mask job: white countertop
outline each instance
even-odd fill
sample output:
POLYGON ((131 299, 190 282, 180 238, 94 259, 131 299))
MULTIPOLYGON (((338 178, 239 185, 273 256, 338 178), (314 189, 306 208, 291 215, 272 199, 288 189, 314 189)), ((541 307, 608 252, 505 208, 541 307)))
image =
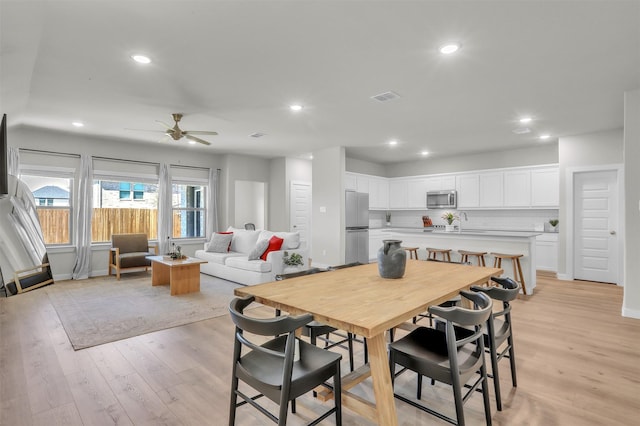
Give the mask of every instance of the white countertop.
POLYGON ((386 228, 373 228, 376 229, 383 230, 395 233, 418 234, 440 236, 452 237, 471 236, 502 237, 508 237, 531 238, 543 234, 543 232, 523 231, 509 231, 480 229, 463 229, 460 231, 447 232, 443 230, 436 230, 420 228, 409 228, 390 227, 386 228))

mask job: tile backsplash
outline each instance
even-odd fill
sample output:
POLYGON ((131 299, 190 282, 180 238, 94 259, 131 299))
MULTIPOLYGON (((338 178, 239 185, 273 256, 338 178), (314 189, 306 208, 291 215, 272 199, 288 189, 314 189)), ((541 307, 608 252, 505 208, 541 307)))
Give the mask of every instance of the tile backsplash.
MULTIPOLYGON (((550 219, 558 219, 558 209, 514 210, 456 210, 461 217, 461 224, 463 229, 484 229, 518 231, 546 231, 549 226, 545 226, 550 219), (462 214, 466 213, 466 220, 462 214)), ((423 227, 422 216, 427 214, 432 220, 434 225, 443 225, 447 223, 441 217, 442 213, 448 210, 400 211, 393 210, 391 214, 391 227, 423 227)), ((374 228, 386 228, 385 211, 370 211, 369 218, 369 227, 374 228)), ((455 225, 459 224, 456 220, 455 225)))

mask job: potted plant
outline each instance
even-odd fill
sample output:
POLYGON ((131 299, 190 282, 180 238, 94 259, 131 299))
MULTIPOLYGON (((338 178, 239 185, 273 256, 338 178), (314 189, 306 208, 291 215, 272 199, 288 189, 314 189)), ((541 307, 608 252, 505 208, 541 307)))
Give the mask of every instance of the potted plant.
POLYGON ((291 272, 295 272, 301 270, 303 265, 304 265, 303 258, 300 254, 296 253, 292 253, 291 255, 285 250, 283 258, 283 263, 285 267, 283 272, 287 273, 291 272))
POLYGON ((551 227, 551 231, 554 232, 558 232, 557 225, 558 227, 559 221, 558 219, 550 219, 548 222, 551 227))
POLYGON ((386 224, 387 226, 391 226, 391 213, 387 211, 385 215, 386 220, 386 224))
POLYGON ((447 225, 445 225, 445 231, 447 232, 451 232, 455 229, 454 228, 453 222, 457 220, 459 221, 459 217, 457 213, 456 212, 452 212, 446 211, 441 216, 447 223, 447 225))

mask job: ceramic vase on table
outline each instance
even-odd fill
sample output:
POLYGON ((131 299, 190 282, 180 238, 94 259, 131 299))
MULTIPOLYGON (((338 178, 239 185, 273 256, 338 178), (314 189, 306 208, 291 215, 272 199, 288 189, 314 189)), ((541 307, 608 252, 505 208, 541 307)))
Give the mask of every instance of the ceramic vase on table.
POLYGON ((395 279, 400 278, 404 275, 406 264, 406 251, 401 246, 402 240, 383 240, 383 246, 378 250, 377 257, 379 273, 381 277, 395 279))

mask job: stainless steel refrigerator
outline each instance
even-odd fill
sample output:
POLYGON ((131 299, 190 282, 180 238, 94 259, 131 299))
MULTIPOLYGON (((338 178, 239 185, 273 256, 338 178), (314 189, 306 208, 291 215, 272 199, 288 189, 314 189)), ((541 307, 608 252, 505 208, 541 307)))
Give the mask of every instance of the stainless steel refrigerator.
POLYGON ((345 263, 358 262, 365 263, 369 263, 369 195, 365 193, 361 193, 353 191, 346 191, 345 195, 346 229, 346 238, 345 263))

